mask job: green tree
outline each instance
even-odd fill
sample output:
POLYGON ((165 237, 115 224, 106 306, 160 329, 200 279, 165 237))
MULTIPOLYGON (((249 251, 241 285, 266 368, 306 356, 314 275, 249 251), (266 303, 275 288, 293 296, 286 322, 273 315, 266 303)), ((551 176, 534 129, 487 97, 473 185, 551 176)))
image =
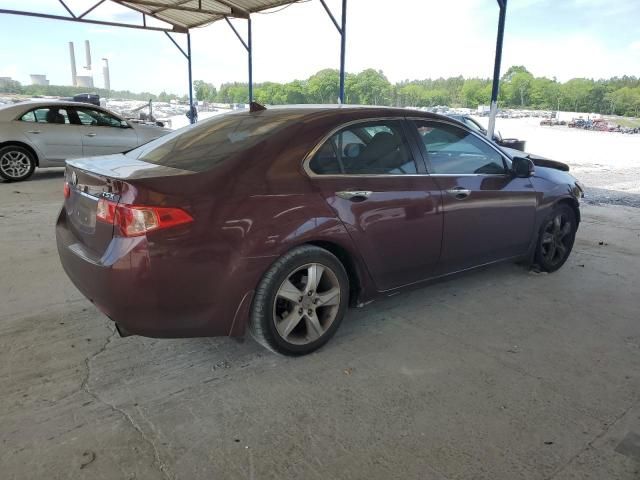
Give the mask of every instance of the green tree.
POLYGON ((563 94, 563 98, 566 102, 563 104, 568 106, 570 110, 578 112, 588 110, 587 105, 588 104, 587 100, 593 85, 593 81, 581 78, 576 78, 570 80, 564 84, 562 88, 563 94))
POLYGON ((193 85, 195 92, 196 99, 200 101, 208 101, 210 102, 215 101, 217 95, 217 91, 215 86, 202 80, 195 80, 193 85))
POLYGON ((358 103, 369 105, 383 105, 388 104, 391 96, 391 84, 381 71, 377 71, 373 69, 368 69, 357 74, 353 80, 353 89, 358 98, 358 103))
POLYGON ((311 76, 307 82, 307 90, 312 102, 321 104, 328 103, 335 103, 338 101, 339 91, 339 72, 334 69, 324 69, 311 76))
POLYGON ((488 80, 476 79, 469 79, 464 82, 461 91, 461 98, 463 106, 470 108, 475 108, 479 105, 487 105, 490 101, 490 90, 486 88, 488 84, 488 80))

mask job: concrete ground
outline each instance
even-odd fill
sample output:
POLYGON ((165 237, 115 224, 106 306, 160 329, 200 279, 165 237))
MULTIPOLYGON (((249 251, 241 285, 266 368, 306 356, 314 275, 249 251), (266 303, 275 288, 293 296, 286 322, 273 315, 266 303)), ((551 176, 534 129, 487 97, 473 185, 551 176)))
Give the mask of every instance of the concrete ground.
POLYGON ((499 266, 385 300, 350 312, 335 338, 319 352, 297 360, 270 354, 250 340, 240 343, 226 338, 171 340, 116 337, 112 324, 74 289, 59 266, 52 227, 62 199, 62 172, 44 171, 23 184, 0 184, 0 272, 0 477, 4 479, 490 479, 639 479, 640 471, 640 209, 618 206, 586 206, 573 255, 561 271, 551 275, 534 274, 516 265, 499 266))

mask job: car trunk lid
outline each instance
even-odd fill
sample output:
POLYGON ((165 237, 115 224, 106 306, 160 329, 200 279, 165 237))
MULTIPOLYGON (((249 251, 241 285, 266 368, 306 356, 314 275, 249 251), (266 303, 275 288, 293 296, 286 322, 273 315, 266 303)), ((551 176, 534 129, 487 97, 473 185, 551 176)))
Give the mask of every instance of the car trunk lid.
POLYGON ((114 235, 114 224, 98 221, 97 216, 98 203, 102 198, 117 204, 123 195, 135 188, 134 184, 137 179, 187 174, 191 172, 157 165, 130 158, 125 155, 119 154, 107 156, 68 160, 65 175, 65 181, 68 186, 64 207, 67 216, 69 228, 90 256, 100 259, 108 247, 114 235))

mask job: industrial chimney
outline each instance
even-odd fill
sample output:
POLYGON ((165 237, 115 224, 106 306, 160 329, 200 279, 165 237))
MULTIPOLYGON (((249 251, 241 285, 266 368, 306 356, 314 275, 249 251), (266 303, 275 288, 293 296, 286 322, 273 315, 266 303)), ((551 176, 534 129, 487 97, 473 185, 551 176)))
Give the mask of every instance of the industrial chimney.
POLYGON ((77 80, 76 64, 74 48, 74 44, 73 42, 69 42, 70 61, 71 65, 72 82, 72 86, 76 86, 77 80))
POLYGON ((103 62, 103 71, 104 87, 108 92, 110 89, 110 79, 109 66, 108 59, 106 58, 102 58, 103 62))
POLYGON ((91 61, 90 44, 89 40, 85 40, 86 63, 85 69, 90 70, 91 70, 91 61))

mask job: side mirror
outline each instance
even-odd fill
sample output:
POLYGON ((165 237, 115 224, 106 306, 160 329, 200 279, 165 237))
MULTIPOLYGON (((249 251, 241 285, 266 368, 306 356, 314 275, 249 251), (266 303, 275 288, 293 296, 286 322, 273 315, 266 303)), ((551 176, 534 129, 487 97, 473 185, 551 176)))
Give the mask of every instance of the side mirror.
POLYGON ((512 170, 515 176, 519 178, 527 178, 532 176, 535 170, 534 163, 530 159, 522 157, 513 157, 512 162, 512 170))

